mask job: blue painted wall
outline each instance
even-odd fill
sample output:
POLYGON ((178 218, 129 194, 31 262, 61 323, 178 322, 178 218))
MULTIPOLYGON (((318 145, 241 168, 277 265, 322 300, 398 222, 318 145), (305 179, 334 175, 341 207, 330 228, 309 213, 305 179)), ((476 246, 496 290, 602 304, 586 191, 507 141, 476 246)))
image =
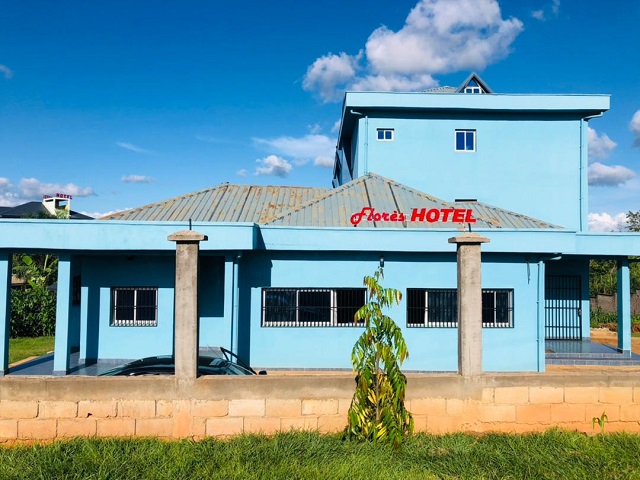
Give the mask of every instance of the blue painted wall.
POLYGON ((88 256, 83 259, 82 281, 84 286, 82 299, 84 306, 81 321, 81 342, 80 357, 90 359, 132 359, 173 353, 175 258, 169 255, 145 256, 141 255, 88 256), (110 326, 111 312, 111 287, 158 287, 158 325, 154 327, 132 327, 110 326))
POLYGON ((402 112, 395 115, 378 111, 356 121, 360 136, 354 138, 355 177, 374 172, 445 200, 452 201, 457 198, 475 198, 482 202, 553 223, 571 229, 579 229, 581 225, 581 203, 586 194, 581 187, 581 161, 581 119, 560 114, 519 115, 511 113, 426 113, 419 116, 402 112), (456 129, 476 130, 476 152, 454 152, 454 135, 456 129), (394 128, 396 138, 391 142, 376 141, 377 128, 394 128))
MULTIPOLYGON (((85 256, 82 263, 82 302, 79 338, 81 358, 96 359, 133 359, 156 355, 173 354, 174 313, 175 257, 171 255, 114 255, 110 256, 85 256), (111 287, 126 287, 141 286, 158 287, 158 327, 118 327, 110 325, 111 311, 111 287)), ((230 320, 225 317, 225 303, 224 256, 208 255, 204 252, 201 256, 199 290, 200 346, 205 347, 219 346, 230 347, 230 320)))
MULTIPOLYGON (((364 275, 371 275, 378 266, 380 253, 262 253, 254 252, 245 257, 241 270, 241 318, 246 328, 241 333, 242 353, 256 366, 270 368, 350 368, 350 351, 362 330, 357 328, 333 327, 261 327, 261 287, 361 287, 364 275), (268 268, 255 268, 256 263, 268 268)), ((531 274, 523 256, 487 254, 483 256, 483 288, 514 288, 514 329, 483 329, 483 368, 487 371, 534 371, 538 369, 537 306, 537 285, 535 273, 531 274)), ((407 288, 456 288, 456 271, 455 254, 399 254, 385 252, 385 286, 399 289, 405 296, 407 288)), ((391 316, 401 326, 410 351, 410 357, 403 366, 408 370, 433 371, 457 371, 457 330, 452 328, 406 328, 406 305, 405 300, 390 312, 391 316)))

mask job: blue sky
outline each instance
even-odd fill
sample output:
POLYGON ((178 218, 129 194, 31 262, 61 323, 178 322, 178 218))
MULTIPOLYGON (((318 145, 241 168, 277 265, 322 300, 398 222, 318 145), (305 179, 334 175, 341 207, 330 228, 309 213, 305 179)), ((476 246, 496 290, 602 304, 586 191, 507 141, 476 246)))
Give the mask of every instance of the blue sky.
POLYGON ((199 1, 165 2, 112 0, 108 2, 22 0, 0 4, 0 205, 15 205, 57 192, 74 194, 72 209, 95 215, 141 205, 225 182, 255 184, 329 186, 341 96, 345 89, 418 90, 439 85, 459 85, 471 71, 477 71, 494 91, 508 93, 611 93, 611 111, 590 122, 590 177, 589 206, 592 229, 620 229, 624 211, 640 209, 640 1, 619 0, 609 9, 601 1, 537 0, 366 0, 309 2, 248 0, 244 2, 199 1))

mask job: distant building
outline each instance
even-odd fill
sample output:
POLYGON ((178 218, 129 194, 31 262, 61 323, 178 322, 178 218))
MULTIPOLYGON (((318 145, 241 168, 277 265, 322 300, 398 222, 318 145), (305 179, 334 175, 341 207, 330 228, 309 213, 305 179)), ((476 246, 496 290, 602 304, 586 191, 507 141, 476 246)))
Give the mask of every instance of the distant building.
POLYGON ((60 216, 64 218, 88 220, 92 220, 93 218, 70 209, 70 204, 72 199, 71 195, 57 193, 54 195, 44 195, 42 202, 36 202, 34 201, 11 207, 7 206, 0 206, 0 218, 43 218, 60 216))

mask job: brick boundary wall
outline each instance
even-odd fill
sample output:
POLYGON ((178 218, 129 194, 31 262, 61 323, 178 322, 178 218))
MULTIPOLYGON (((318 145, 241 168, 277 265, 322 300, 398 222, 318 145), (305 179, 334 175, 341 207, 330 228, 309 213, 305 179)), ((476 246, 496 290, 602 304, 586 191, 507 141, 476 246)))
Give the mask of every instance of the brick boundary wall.
MULTIPOLYGON (((335 432, 343 429, 355 385, 352 375, 277 375, 262 377, 206 377, 184 382, 173 378, 5 377, 0 380, 0 442, 11 440, 45 440, 74 437, 130 437, 195 438, 228 436, 243 433, 271 433, 293 429, 335 432)), ((439 434, 450 432, 531 432, 545 430, 554 426, 595 434, 591 419, 607 412, 606 431, 640 432, 640 385, 638 373, 619 372, 610 374, 518 374, 482 375, 468 380, 455 375, 408 375, 407 405, 414 417, 416 430, 439 434)))

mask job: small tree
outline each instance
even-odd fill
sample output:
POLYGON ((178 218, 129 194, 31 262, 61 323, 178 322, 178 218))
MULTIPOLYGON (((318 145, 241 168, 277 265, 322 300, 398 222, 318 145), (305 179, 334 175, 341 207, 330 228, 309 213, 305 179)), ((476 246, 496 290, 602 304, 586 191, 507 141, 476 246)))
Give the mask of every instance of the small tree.
POLYGON ((364 321, 365 330, 359 338, 353 348, 351 358, 353 369, 356 374, 356 389, 348 414, 347 436, 360 440, 389 443, 395 447, 399 447, 406 436, 413 432, 413 418, 404 406, 406 378, 399 368, 408 356, 408 350, 400 328, 391 318, 383 313, 385 309, 399 303, 402 295, 398 290, 382 287, 383 271, 381 267, 371 276, 365 276, 364 282, 368 292, 368 302, 355 313, 355 322, 364 321))

